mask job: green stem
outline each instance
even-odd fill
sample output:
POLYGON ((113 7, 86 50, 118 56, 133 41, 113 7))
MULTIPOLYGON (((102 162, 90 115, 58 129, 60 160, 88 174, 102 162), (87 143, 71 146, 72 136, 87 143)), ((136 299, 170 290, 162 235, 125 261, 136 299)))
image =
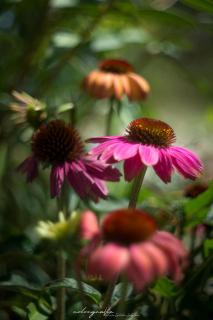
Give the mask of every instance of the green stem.
MULTIPOLYGON (((108 308, 111 302, 111 298, 117 281, 117 278, 115 279, 109 283, 109 285, 106 293, 104 299, 101 309, 101 311, 103 311, 107 308, 108 308)), ((105 314, 104 316, 101 312, 101 319, 105 319, 105 314)))
POLYGON ((106 136, 110 135, 112 122, 113 112, 114 98, 111 98, 109 101, 109 111, 107 116, 106 125, 106 136))
MULTIPOLYGON (((56 320, 65 320, 65 312, 66 306, 65 302, 66 296, 66 289, 64 288, 59 288, 57 294, 57 305, 56 316, 56 320)), ((64 250, 60 247, 59 250, 57 260, 57 278, 61 280, 65 278, 66 276, 66 259, 64 250)), ((67 216, 64 205, 65 203, 64 199, 65 195, 64 188, 62 188, 61 197, 57 199, 58 214, 60 211, 65 212, 65 217, 67 216)))
MULTIPOLYGON (((56 319, 59 320, 65 320, 65 304, 66 290, 65 288, 61 288, 58 290, 57 297, 57 306, 56 319)), ((60 250, 58 254, 58 258, 57 265, 58 263, 57 270, 57 278, 61 280, 65 278, 66 274, 66 260, 65 255, 63 250, 60 250)))
POLYGON ((147 167, 144 167, 141 171, 138 176, 137 175, 133 182, 131 194, 128 208, 136 208, 137 202, 137 201, 141 187, 143 182, 147 167))

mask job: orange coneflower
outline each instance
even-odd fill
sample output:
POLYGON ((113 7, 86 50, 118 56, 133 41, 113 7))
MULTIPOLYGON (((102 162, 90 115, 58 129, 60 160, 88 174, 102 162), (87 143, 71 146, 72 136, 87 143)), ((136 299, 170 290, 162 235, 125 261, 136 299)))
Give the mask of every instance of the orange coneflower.
POLYGON ((148 82, 144 78, 139 75, 135 73, 133 67, 127 62, 123 60, 113 59, 109 60, 105 60, 99 65, 99 69, 92 71, 84 78, 83 83, 83 88, 92 96, 98 99, 109 98, 114 98, 120 101, 125 94, 130 101, 137 100, 144 100, 149 92, 150 88, 148 82))

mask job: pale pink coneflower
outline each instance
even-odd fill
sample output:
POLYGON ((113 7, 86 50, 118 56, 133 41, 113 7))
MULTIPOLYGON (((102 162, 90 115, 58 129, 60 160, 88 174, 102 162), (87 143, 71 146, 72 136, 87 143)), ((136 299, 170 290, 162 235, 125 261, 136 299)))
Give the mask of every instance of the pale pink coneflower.
POLYGON ((78 267, 81 266, 81 261, 86 259, 87 271, 88 277, 99 277, 106 281, 112 281, 121 275, 125 276, 133 285, 136 291, 140 291, 156 279, 169 274, 175 281, 179 282, 182 278, 182 269, 187 263, 187 253, 182 242, 169 232, 157 230, 157 226, 153 218, 144 211, 135 209, 120 209, 106 215, 100 227, 94 213, 88 210, 82 214, 80 225, 80 234, 81 238, 90 241, 81 251, 78 262, 78 267))

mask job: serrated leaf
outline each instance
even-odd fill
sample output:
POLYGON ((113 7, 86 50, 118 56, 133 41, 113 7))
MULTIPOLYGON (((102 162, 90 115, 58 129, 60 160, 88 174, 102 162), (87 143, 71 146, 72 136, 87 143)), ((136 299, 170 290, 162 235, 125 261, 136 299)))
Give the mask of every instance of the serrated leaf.
MULTIPOLYGON (((71 278, 64 278, 64 279, 59 281, 55 281, 50 284, 49 283, 46 287, 47 289, 51 289, 66 288, 73 290, 78 291, 80 291, 80 289, 78 283, 75 279, 71 278)), ((101 294, 98 290, 87 284, 82 282, 83 292, 86 295, 92 299, 95 303, 99 303, 101 299, 101 294)))

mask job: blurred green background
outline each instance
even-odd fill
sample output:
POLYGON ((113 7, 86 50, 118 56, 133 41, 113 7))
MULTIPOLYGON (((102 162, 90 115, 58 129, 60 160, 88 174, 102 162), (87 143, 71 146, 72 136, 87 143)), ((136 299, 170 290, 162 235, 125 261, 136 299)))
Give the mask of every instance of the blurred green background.
MULTIPOLYGON (((147 116, 158 118, 169 123, 177 134, 177 144, 188 147, 198 153, 205 165, 204 180, 212 179, 213 99, 213 1, 209 0, 110 0, 0 0, 0 6, 0 212, 0 250, 4 255, 12 249, 29 253, 33 252, 33 241, 30 237, 33 226, 41 219, 56 219, 56 203, 49 198, 48 172, 41 174, 37 182, 30 185, 26 184, 23 178, 15 169, 30 151, 29 141, 32 131, 28 126, 16 125, 9 105, 15 99, 11 96, 12 90, 24 91, 47 104, 48 114, 60 116, 69 122, 70 110, 59 114, 60 106, 71 102, 75 107, 77 126, 84 138, 104 134, 105 121, 108 110, 107 100, 97 101, 87 96, 80 88, 81 81, 88 72, 96 68, 99 62, 106 58, 118 58, 125 59, 135 67, 135 71, 145 77, 150 82, 151 92, 147 100, 142 103, 130 103, 124 98, 120 118, 114 116, 112 134, 122 133, 129 122, 136 117, 147 116)), ((166 193, 182 189, 186 182, 175 176, 172 184, 166 186, 149 171, 146 183, 147 187, 156 191, 160 188, 166 193)), ((119 186, 110 184, 111 194, 125 204, 128 188, 122 180, 119 186)), ((0 276, 4 277, 9 271, 3 262, 0 269, 0 276)), ((106 211, 110 209, 110 204, 102 201, 99 207, 106 211)), ((15 268, 13 260, 10 268, 15 268)))

